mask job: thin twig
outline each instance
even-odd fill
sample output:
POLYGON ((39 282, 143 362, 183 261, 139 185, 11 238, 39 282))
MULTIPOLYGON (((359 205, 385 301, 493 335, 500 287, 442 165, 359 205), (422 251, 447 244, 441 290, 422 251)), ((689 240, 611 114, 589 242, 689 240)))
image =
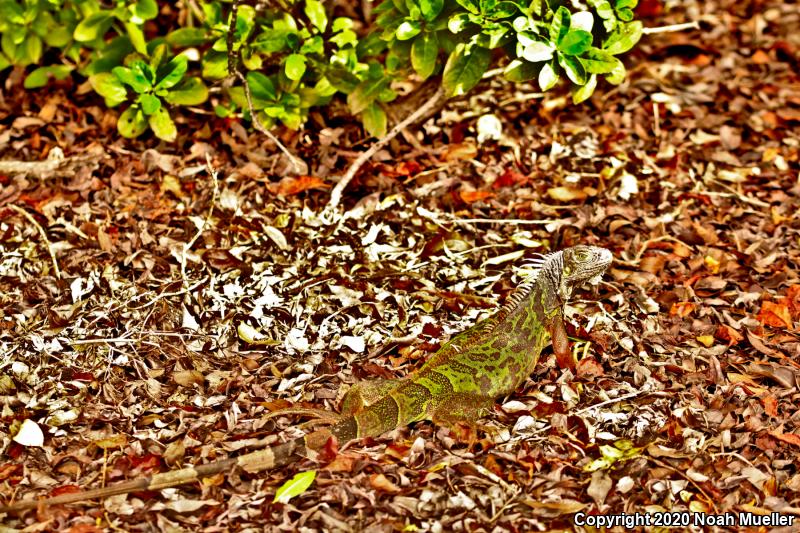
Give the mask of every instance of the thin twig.
POLYGON ((183 280, 184 288, 186 285, 186 267, 187 255, 189 251, 205 229, 210 226, 210 222, 217 199, 219 189, 217 171, 213 166, 209 155, 206 153, 206 158, 207 168, 213 182, 213 193, 208 212, 206 217, 203 222, 202 226, 198 228, 192 239, 184 245, 181 255, 181 276, 183 280))
POLYGON ((699 25, 697 21, 692 21, 694 22, 676 24, 649 28, 645 28, 641 31, 644 35, 661 33, 682 31, 688 29, 699 29, 699 25))
POLYGON ((236 76, 242 83, 244 87, 244 91, 253 126, 260 132, 273 141, 276 145, 287 157, 291 162, 294 169, 297 174, 304 174, 308 172, 308 166, 296 156, 272 133, 261 122, 253 105, 250 87, 246 77, 239 71, 237 57, 233 50, 235 28, 240 0, 234 4, 229 27, 227 39, 228 67, 229 76, 236 76))
POLYGON ((665 462, 653 457, 649 457, 648 460, 652 461, 659 465, 672 471, 682 477, 690 483, 704 496, 706 503, 710 504, 713 509, 715 514, 718 513, 718 509, 714 501, 705 491, 701 486, 682 471, 672 466, 665 462))
POLYGON ((37 230, 43 240, 46 244, 54 269, 56 277, 60 279, 62 276, 53 247, 41 225, 37 222, 35 218, 23 209, 13 204, 9 204, 10 208, 25 217, 37 230))
POLYGON ((332 214, 339 204, 344 190, 352 180, 360 168, 373 156, 400 133, 404 129, 429 112, 444 94, 444 89, 440 86, 434 94, 419 108, 403 120, 395 125, 390 132, 380 139, 373 143, 371 147, 360 155, 350 166, 342 179, 336 185, 331 192, 331 196, 327 205, 325 211, 332 214))

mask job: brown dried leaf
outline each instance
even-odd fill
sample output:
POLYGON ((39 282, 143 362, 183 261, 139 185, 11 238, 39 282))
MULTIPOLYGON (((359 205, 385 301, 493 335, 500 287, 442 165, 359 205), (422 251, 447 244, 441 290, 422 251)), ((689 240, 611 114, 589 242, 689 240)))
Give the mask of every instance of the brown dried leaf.
POLYGON ((294 195, 310 189, 319 188, 325 189, 331 186, 320 178, 315 176, 300 176, 296 178, 290 177, 285 177, 278 183, 276 191, 278 195, 287 196, 294 195))
POLYGON ((792 321, 791 314, 787 305, 781 302, 776 302, 764 301, 762 307, 756 318, 763 324, 773 327, 791 329, 792 327, 792 321))
POLYGON ((382 474, 372 474, 369 478, 370 484, 374 489, 389 493, 398 493, 401 489, 382 474))
POLYGON ((173 380, 178 384, 185 387, 189 387, 193 385, 202 385, 204 381, 204 377, 201 372, 194 370, 185 370, 181 371, 173 372, 173 380))

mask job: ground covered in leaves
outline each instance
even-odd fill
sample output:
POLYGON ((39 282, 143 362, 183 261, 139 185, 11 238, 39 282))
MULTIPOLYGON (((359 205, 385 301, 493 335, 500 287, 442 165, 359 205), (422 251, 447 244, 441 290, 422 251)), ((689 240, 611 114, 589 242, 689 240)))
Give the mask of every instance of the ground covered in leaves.
POLYGON ((356 124, 317 117, 303 133, 282 132, 283 140, 311 166, 311 177, 283 177, 286 165, 273 144, 236 122, 187 115, 183 140, 173 145, 118 140, 109 112, 71 86, 53 86, 45 93, 5 92, 0 103, 0 159, 39 163, 0 171, 0 491, 3 501, 62 493, 217 459, 301 434, 300 419, 267 414, 287 406, 336 409, 346 387, 358 380, 408 375, 447 338, 495 310, 525 275, 518 267, 537 254, 583 242, 608 247, 616 259, 600 287, 578 293, 570 308, 576 373, 558 369, 549 350, 522 389, 499 402, 471 447, 452 430, 423 423, 264 475, 218 475, 194 486, 108 498, 101 503, 48 508, 2 519, 6 527, 33 531, 263 531, 526 531, 571 528, 576 515, 666 511, 780 513, 800 517, 800 338, 800 164, 800 11, 790 2, 678 2, 640 1, 647 26, 698 20, 700 30, 649 35, 627 61, 631 79, 619 88, 604 87, 590 102, 574 108, 566 95, 489 79, 468 97, 378 154, 346 191, 344 214, 331 225, 319 219, 331 185, 364 144, 356 124), (297 472, 318 470, 311 488, 286 503, 273 502, 275 490, 297 472), (479 139, 478 118, 494 113, 505 127, 500 140, 479 139), (206 169, 206 155, 219 172, 216 181, 206 169))

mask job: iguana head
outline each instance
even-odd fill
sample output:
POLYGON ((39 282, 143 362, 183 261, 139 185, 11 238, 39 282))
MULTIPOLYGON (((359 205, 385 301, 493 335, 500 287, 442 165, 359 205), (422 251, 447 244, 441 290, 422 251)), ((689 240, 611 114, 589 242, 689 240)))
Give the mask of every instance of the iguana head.
POLYGON ((612 255, 610 251, 604 248, 584 245, 578 245, 558 252, 561 256, 561 267, 558 293, 562 301, 566 301, 574 289, 585 283, 595 284, 599 282, 602 275, 612 261, 612 255))

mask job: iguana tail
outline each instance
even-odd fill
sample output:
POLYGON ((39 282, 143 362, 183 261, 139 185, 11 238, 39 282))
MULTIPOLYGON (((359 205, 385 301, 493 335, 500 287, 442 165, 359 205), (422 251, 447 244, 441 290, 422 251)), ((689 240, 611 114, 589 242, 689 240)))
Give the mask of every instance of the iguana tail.
POLYGON ((0 513, 12 513, 43 506, 78 502, 138 491, 157 490, 199 481, 203 478, 238 468, 250 473, 260 472, 287 465, 299 460, 309 450, 320 450, 331 437, 335 437, 339 443, 343 444, 358 437, 357 424, 353 416, 349 416, 329 428, 319 430, 270 448, 256 451, 237 457, 138 478, 101 488, 60 495, 46 499, 21 501, 7 506, 0 506, 0 513))

